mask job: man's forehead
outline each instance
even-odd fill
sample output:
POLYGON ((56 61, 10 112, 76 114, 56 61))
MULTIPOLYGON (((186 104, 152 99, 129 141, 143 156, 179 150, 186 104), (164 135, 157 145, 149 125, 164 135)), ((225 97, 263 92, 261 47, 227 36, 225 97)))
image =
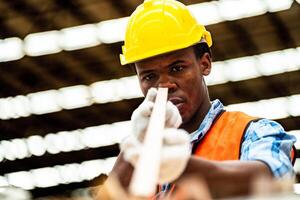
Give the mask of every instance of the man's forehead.
POLYGON ((160 65, 161 66, 167 66, 179 60, 183 60, 182 61, 191 59, 190 58, 190 53, 192 52, 193 54, 193 49, 191 48, 187 48, 183 49, 171 52, 153 57, 145 59, 136 63, 135 62, 136 69, 138 69, 142 70, 147 68, 151 68, 151 67, 160 65))

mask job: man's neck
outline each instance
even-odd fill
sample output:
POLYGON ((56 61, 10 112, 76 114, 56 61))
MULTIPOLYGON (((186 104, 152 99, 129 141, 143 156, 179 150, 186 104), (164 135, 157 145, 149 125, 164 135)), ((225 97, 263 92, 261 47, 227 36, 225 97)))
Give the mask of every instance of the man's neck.
POLYGON ((184 129, 185 130, 189 133, 191 133, 197 130, 207 114, 208 113, 211 106, 211 103, 209 99, 205 99, 200 106, 198 110, 192 118, 187 122, 181 125, 180 128, 184 129))

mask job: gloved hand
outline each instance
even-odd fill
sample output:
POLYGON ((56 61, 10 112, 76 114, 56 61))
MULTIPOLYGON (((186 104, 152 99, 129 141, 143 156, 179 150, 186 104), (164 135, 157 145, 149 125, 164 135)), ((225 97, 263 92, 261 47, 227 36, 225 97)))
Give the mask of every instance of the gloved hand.
MULTIPOLYGON (((187 132, 181 129, 169 128, 168 129, 164 129, 163 133, 163 144, 161 152, 161 161, 160 166, 158 183, 162 184, 171 182, 177 179, 183 172, 186 166, 191 154, 191 146, 189 140, 189 136, 187 132)), ((142 144, 135 136, 131 135, 122 142, 120 146, 122 152, 126 161, 130 163, 135 167, 136 164, 141 152, 142 144)))
MULTIPOLYGON (((157 89, 155 88, 150 88, 144 100, 140 105, 133 113, 131 117, 131 119, 132 133, 139 139, 137 140, 143 141, 143 140, 149 121, 154 105, 155 100, 157 93, 157 89)), ((172 102, 168 101, 166 107, 166 118, 165 127, 168 128, 178 128, 182 122, 182 119, 180 114, 177 108, 172 102)))

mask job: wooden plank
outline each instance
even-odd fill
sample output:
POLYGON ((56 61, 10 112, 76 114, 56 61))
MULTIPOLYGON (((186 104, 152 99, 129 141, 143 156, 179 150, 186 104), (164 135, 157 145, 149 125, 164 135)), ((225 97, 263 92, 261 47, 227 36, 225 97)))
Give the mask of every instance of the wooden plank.
POLYGON ((151 196, 155 194, 158 177, 159 174, 161 146, 162 146, 162 132, 164 128, 165 122, 165 115, 168 90, 167 88, 159 88, 156 98, 155 103, 146 133, 143 146, 141 152, 140 157, 137 163, 132 179, 130 186, 130 193, 135 196, 146 197, 151 196))

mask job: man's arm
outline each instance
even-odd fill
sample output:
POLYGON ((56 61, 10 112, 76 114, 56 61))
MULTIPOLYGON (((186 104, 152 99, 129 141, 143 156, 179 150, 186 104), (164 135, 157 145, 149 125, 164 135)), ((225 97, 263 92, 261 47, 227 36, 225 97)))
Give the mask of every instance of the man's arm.
POLYGON ((176 184, 180 185, 180 181, 187 177, 195 177, 204 178, 208 186, 213 197, 223 197, 245 195, 249 194, 251 187, 252 180, 258 176, 263 175, 271 178, 272 174, 267 165, 262 162, 258 161, 212 161, 203 159, 195 156, 191 156, 185 170, 178 180, 176 180, 176 184))
MULTIPOLYGON (((245 195, 249 194, 251 187, 252 180, 259 175, 264 175, 271 178, 272 174, 268 166, 260 161, 213 161, 194 156, 190 156, 185 169, 179 178, 175 182, 180 188, 180 181, 186 178, 191 177, 198 178, 206 181, 210 191, 213 197, 223 197, 245 195)), ((127 189, 130 183, 132 175, 134 169, 132 165, 124 159, 123 153, 121 153, 118 158, 109 178, 113 177, 117 177, 122 186, 127 189)), ((177 167, 173 163, 172 167, 177 167)))
MULTIPOLYGON (((245 195, 249 194, 251 188, 251 184, 254 178, 260 175, 263 175, 271 178, 272 175, 268 167, 263 162, 257 161, 212 161, 200 158, 195 156, 191 156, 184 172, 175 183, 180 187, 180 181, 186 178, 191 177, 198 177, 205 180, 208 186, 213 197, 221 197, 236 196, 245 195)), ((129 185, 133 171, 132 165, 125 161, 121 152, 118 158, 114 167, 111 173, 112 174, 119 179, 119 181, 123 187, 127 189, 129 185)))
MULTIPOLYGON (((188 177, 191 175, 196 176, 200 178, 204 178, 209 186, 213 192, 217 192, 224 189, 224 194, 227 193, 227 195, 234 194, 247 194, 249 187, 251 183, 252 179, 259 175, 264 175, 269 177, 273 177, 269 169, 263 162, 257 161, 211 161, 194 156, 191 156, 184 172, 176 182, 180 182, 183 178, 188 177)), ((110 174, 116 175, 123 187, 128 188, 132 174, 134 169, 131 164, 125 161, 123 156, 121 152, 110 174)))

